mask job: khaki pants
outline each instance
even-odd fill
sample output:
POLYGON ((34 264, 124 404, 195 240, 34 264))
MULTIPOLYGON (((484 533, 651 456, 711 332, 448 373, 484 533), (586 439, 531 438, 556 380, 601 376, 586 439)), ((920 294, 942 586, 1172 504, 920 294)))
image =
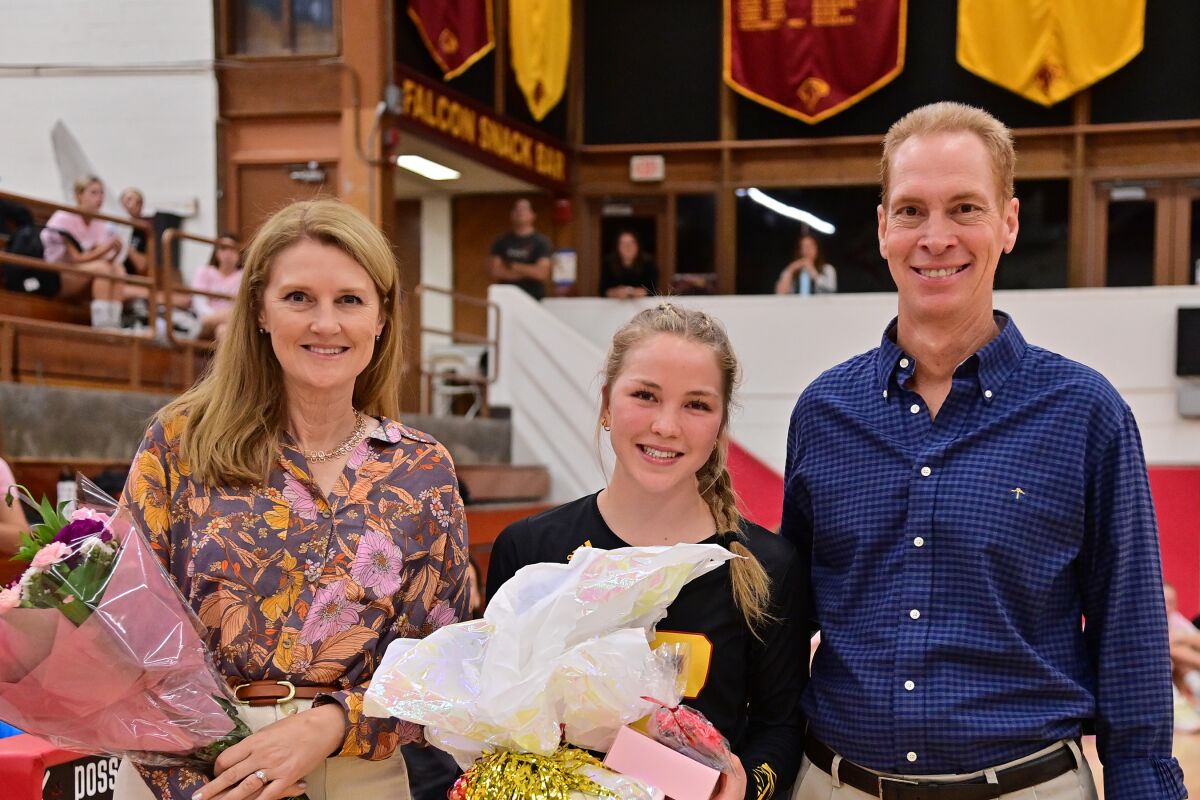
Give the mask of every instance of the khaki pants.
MULTIPOLYGON (((341 757, 327 759, 312 772, 305 776, 307 783, 306 793, 310 800, 362 800, 366 798, 386 798, 390 800, 411 800, 405 763, 398 749, 392 757, 378 761, 367 761, 359 758, 341 757)), ((113 796, 114 800, 159 800, 147 786, 131 763, 123 760, 118 771, 113 796)), ((273 705, 260 707, 238 706, 239 714, 253 732, 286 716, 286 706, 273 705)), ((288 704, 301 712, 311 706, 311 701, 295 700, 288 704)))
MULTIPOLYGON (((1071 749, 1081 767, 1044 783, 1021 791, 1002 795, 1000 800, 1096 800, 1097 795, 1092 774, 1086 760, 1074 741, 1065 741, 1032 754, 985 771, 960 775, 939 775, 921 776, 922 780, 934 781, 957 780, 979 776, 1023 763, 1051 752, 1064 744, 1071 749)), ((804 757, 791 800, 863 800, 874 797, 842 783, 813 764, 804 757)), ((888 773, 879 773, 885 777, 905 777, 888 773)), ((837 771, 837 758, 833 770, 837 771)))

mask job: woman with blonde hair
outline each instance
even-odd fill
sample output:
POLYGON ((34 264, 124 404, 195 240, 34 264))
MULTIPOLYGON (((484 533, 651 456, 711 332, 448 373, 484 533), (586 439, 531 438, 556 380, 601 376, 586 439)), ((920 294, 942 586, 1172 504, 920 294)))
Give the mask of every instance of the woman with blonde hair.
POLYGON ((706 313, 665 303, 641 312, 616 333, 606 361, 599 422, 610 437, 616 460, 607 488, 505 528, 493 546, 487 580, 488 598, 523 565, 542 562, 566 562, 577 547, 611 548, 704 542, 723 545, 740 557, 684 587, 657 628, 656 643, 679 643, 688 648, 686 702, 704 713, 729 740, 735 755, 733 772, 724 775, 714 797, 724 800, 783 798, 799 766, 803 736, 798 701, 807 676, 807 641, 802 635, 801 606, 809 591, 790 544, 740 516, 726 464, 729 414, 740 368, 723 326, 706 313))
POLYGON ((122 249, 122 241, 113 234, 108 224, 91 215, 100 212, 104 202, 105 190, 102 181, 94 175, 84 175, 74 182, 74 191, 78 212, 59 210, 53 213, 40 233, 45 261, 70 265, 83 272, 46 273, 44 279, 48 284, 41 293, 66 299, 76 299, 84 296, 90 287, 92 324, 97 327, 119 327, 123 284, 105 279, 125 274, 124 267, 115 261, 122 249))
POLYGON ((419 738, 417 726, 362 715, 363 692, 391 640, 420 636, 466 616, 469 596, 464 516, 453 466, 445 449, 429 436, 397 423, 402 350, 399 275, 390 244, 365 217, 337 200, 314 200, 289 205, 265 222, 247 249, 243 285, 209 371, 198 384, 160 411, 134 460, 123 497, 207 631, 207 645, 242 706, 238 710, 254 733, 216 759, 215 778, 184 768, 121 767, 115 800, 149 797, 203 800, 275 799, 305 792, 312 800, 410 796, 403 759, 391 757, 399 744, 419 738))

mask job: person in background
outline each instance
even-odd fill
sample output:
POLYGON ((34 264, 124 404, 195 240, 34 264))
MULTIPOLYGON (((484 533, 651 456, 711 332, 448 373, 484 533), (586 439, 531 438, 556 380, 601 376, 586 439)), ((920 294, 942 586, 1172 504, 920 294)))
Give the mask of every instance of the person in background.
POLYGON ((57 296, 67 299, 78 299, 90 291, 92 300, 92 324, 97 327, 119 327, 123 285, 105 278, 124 274, 124 267, 115 261, 123 247, 121 239, 113 234, 108 224, 92 216, 101 211, 105 196, 104 184, 96 176, 86 175, 75 181, 74 190, 78 211, 57 210, 52 214, 41 233, 45 261, 68 264, 85 272, 59 272, 57 296))
POLYGON ((617 239, 616 252, 605 259, 601 279, 600 292, 603 297, 627 299, 644 297, 657 294, 658 268, 651 258, 643 251, 635 234, 631 230, 620 231, 617 239))
POLYGON ((829 369, 805 388, 792 414, 787 443, 781 535, 796 544, 812 586, 812 614, 822 635, 803 702, 809 725, 795 800, 856 800, 869 797, 1095 800, 1096 786, 1077 739, 1095 730, 1107 797, 1113 800, 1178 800, 1187 794, 1172 748, 1171 674, 1156 524, 1139 432, 1130 408, 1104 376, 1079 363, 1026 342, 1012 317, 994 308, 994 280, 1002 258, 1017 244, 1019 202, 1012 188, 1016 157, 1011 131, 986 111, 957 103, 935 103, 911 111, 890 128, 883 142, 877 228, 879 250, 898 289, 898 314, 883 331, 879 346, 829 369))
POLYGON ((687 649, 689 679, 684 702, 702 712, 729 741, 735 758, 732 771, 722 775, 716 800, 768 800, 785 797, 799 763, 804 728, 797 705, 807 673, 807 639, 802 637, 802 601, 809 593, 793 546, 740 515, 727 466, 729 416, 739 375, 738 361, 721 322, 701 311, 664 303, 641 312, 615 333, 604 368, 599 425, 608 432, 616 458, 608 488, 508 526, 494 542, 487 579, 489 598, 523 566, 540 562, 565 563, 581 545, 604 549, 696 543, 720 545, 739 557, 683 586, 656 628, 656 643, 679 643, 687 649))
POLYGON ((265 222, 247 249, 244 285, 208 370, 198 383, 159 412, 134 459, 122 499, 198 618, 217 669, 242 703, 237 709, 253 733, 217 757, 214 779, 188 767, 135 767, 124 761, 116 777, 115 800, 229 800, 300 795, 310 785, 323 800, 409 799, 404 759, 392 757, 399 745, 419 739, 419 726, 362 714, 365 690, 388 645, 397 638, 418 638, 467 616, 469 599, 465 520, 450 454, 433 438, 397 422, 403 352, 400 281, 391 243, 362 214, 338 200, 322 199, 288 205, 265 222))
MULTIPOLYGON (((147 249, 149 243, 146 231, 139 227, 133 226, 123 265, 128 275, 148 275, 147 249)), ((123 190, 120 196, 120 201, 122 206, 128 214, 131 220, 148 223, 148 219, 143 217, 144 205, 144 196, 139 189, 131 187, 123 190)))
POLYGON ((797 240, 797 257, 782 270, 776 284, 775 293, 781 295, 798 294, 802 295, 835 293, 837 289, 837 276, 836 269, 826 261, 819 241, 812 233, 805 233, 797 240))
POLYGON ((212 298, 202 295, 193 295, 193 309, 200 322, 200 337, 220 339, 223 335, 233 310, 232 298, 236 296, 242 280, 241 250, 236 234, 226 232, 218 238, 209 262, 200 268, 194 277, 192 288, 225 295, 231 299, 212 298))
POLYGON ((510 217, 512 229, 496 239, 491 248, 489 266, 491 277, 495 282, 518 285, 537 301, 546 296, 546 287, 551 275, 551 257, 553 248, 549 240, 534 227, 536 216, 528 199, 522 197, 513 204, 510 217))
POLYGON ((0 458, 0 558, 6 558, 14 554, 20 546, 20 534, 30 529, 23 511, 23 504, 14 494, 11 504, 7 501, 10 490, 17 484, 14 475, 7 462, 0 458))

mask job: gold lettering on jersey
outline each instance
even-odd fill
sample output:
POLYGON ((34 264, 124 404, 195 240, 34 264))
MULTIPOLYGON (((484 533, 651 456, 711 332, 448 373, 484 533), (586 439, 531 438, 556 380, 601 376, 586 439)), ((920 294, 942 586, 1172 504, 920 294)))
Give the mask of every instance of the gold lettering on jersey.
POLYGON ((811 8, 811 19, 789 16, 786 0, 737 0, 737 26, 739 31, 748 32, 774 31, 784 27, 791 29, 802 29, 810 25, 817 27, 842 27, 857 24, 856 10, 858 0, 813 0, 811 8))
POLYGON ((686 681, 683 695, 684 699, 695 699, 704 687, 707 682, 712 660, 713 647, 711 641, 703 634, 659 630, 651 643, 652 650, 663 644, 678 644, 684 646, 686 655, 684 668, 686 681))
POLYGON ((586 541, 567 556, 567 562, 570 562, 573 558, 578 549, 585 547, 592 547, 592 543, 588 540, 584 540, 586 541))
POLYGON ((764 762, 753 769, 752 774, 755 786, 757 800, 768 800, 773 797, 777 788, 777 776, 768 763, 764 762))

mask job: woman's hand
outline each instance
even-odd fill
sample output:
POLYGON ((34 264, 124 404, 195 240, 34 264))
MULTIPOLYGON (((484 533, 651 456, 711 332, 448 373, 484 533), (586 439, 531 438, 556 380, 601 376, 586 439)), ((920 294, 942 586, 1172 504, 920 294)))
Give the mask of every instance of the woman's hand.
POLYGON ((747 777, 741 762, 737 756, 731 754, 731 771, 722 774, 711 800, 744 800, 747 786, 747 777))
POLYGON ((347 723, 345 713, 339 705, 333 703, 313 708, 270 724, 222 753, 214 764, 217 777, 199 788, 192 796, 193 800, 276 800, 303 794, 305 787, 302 778, 313 770, 343 743, 347 723))

